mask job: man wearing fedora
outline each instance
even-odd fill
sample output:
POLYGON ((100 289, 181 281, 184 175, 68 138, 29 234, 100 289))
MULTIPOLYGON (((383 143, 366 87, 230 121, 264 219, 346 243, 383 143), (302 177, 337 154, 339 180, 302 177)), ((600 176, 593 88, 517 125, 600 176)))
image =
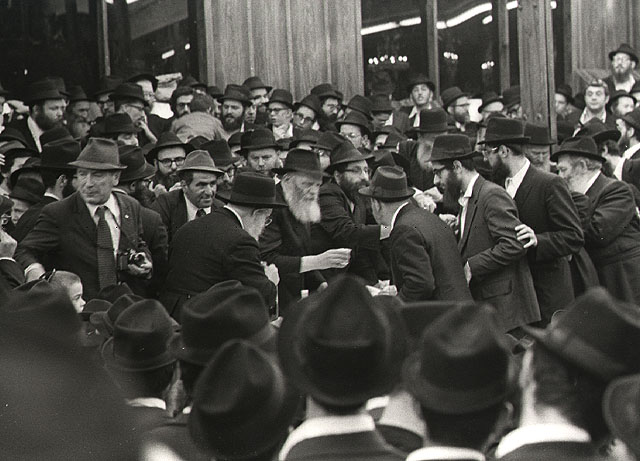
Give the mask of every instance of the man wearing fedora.
POLYGON ((524 136, 530 139, 523 145, 524 154, 534 167, 542 171, 551 172, 551 166, 550 158, 552 146, 557 143, 550 136, 548 125, 542 125, 526 122, 524 129, 524 136))
POLYGON ((156 167, 156 173, 152 179, 151 186, 157 196, 172 189, 179 181, 177 169, 184 164, 187 154, 193 150, 192 146, 188 143, 184 143, 172 132, 166 132, 161 134, 157 142, 146 156, 148 161, 156 167))
POLYGON ((57 268, 78 274, 82 280, 87 301, 92 299, 101 288, 137 277, 148 278, 153 267, 142 237, 142 224, 138 202, 124 195, 114 195, 111 190, 118 182, 121 170, 126 169, 119 162, 117 145, 114 141, 100 138, 92 138, 75 161, 68 164, 77 168, 77 192, 62 200, 45 206, 35 226, 20 243, 16 252, 16 259, 25 269, 25 273, 29 281, 38 278, 46 271, 42 264, 44 255, 49 258, 51 265, 45 269, 57 268))
POLYGON ((272 131, 266 128, 259 127, 242 133, 240 142, 241 146, 239 153, 245 157, 246 161, 246 165, 249 169, 266 176, 273 177, 275 173, 273 169, 279 165, 279 159, 278 152, 283 148, 277 143, 272 131))
POLYGON ((268 120, 276 141, 283 139, 292 139, 298 130, 294 126, 292 122, 293 116, 293 98, 290 92, 285 89, 274 89, 267 104, 266 112, 268 115, 268 120))
POLYGON ((278 352, 285 375, 298 390, 307 396, 307 419, 289 435, 280 452, 278 460, 404 460, 404 455, 387 444, 375 428, 374 420, 365 410, 365 403, 371 398, 387 394, 399 380, 401 367, 406 351, 405 329, 399 313, 383 307, 381 302, 371 296, 365 286, 353 276, 340 276, 327 289, 306 298, 283 319, 278 338, 278 352))
POLYGON ((516 227, 517 237, 528 248, 527 256, 543 324, 547 324, 556 310, 561 309, 573 301, 573 290, 566 288, 571 286, 571 277, 569 260, 584 244, 584 237, 577 211, 566 183, 559 176, 534 168, 524 154, 526 144, 531 142, 531 138, 524 136, 524 123, 517 119, 493 118, 488 121, 484 142, 489 148, 486 158, 509 195, 514 201, 518 209, 518 215, 523 225, 516 227), (503 183, 502 176, 506 176, 503 183))
POLYGON ((618 142, 620 146, 626 146, 627 148, 622 155, 625 160, 635 160, 640 159, 640 108, 636 108, 631 112, 616 120, 616 126, 621 134, 618 142))
POLYGON ((32 83, 28 88, 26 96, 23 101, 29 106, 29 116, 22 119, 16 119, 6 126, 18 130, 23 136, 26 141, 26 146, 39 152, 43 149, 40 143, 40 135, 45 131, 54 127, 62 124, 66 105, 65 96, 61 93, 53 82, 49 80, 43 80, 32 83))
POLYGON ((215 198, 217 190, 217 179, 225 173, 217 167, 208 152, 203 150, 197 150, 189 153, 184 162, 176 169, 180 180, 180 188, 158 196, 151 208, 158 212, 167 228, 170 243, 178 230, 178 229, 188 222, 206 215, 223 206, 222 202, 215 198))
POLYGON ((609 93, 612 94, 616 90, 623 90, 629 93, 636 82, 633 73, 638 64, 638 56, 635 50, 627 43, 622 43, 617 49, 610 52, 608 56, 610 60, 611 68, 611 74, 604 80, 609 88, 609 93))
POLYGON ((518 238, 516 228, 522 224, 518 217, 517 207, 505 189, 481 177, 477 172, 468 138, 464 135, 441 135, 434 142, 432 158, 436 184, 458 197, 461 208, 458 218, 451 223, 458 235, 458 248, 461 253, 466 277, 473 297, 476 301, 491 303, 498 311, 501 326, 505 332, 540 320, 540 312, 530 272, 525 255, 527 250, 518 238))
POLYGON ((321 111, 318 115, 318 123, 321 131, 337 131, 334 124, 337 120, 341 109, 341 105, 342 97, 330 83, 321 83, 311 89, 310 93, 318 97, 321 103, 321 111))
POLYGON ((340 134, 347 138, 353 145, 356 149, 363 148, 370 151, 372 147, 371 124, 365 115, 357 111, 351 111, 344 119, 334 122, 340 134))
POLYGON ((156 135, 152 132, 148 125, 147 116, 145 110, 149 105, 140 86, 135 83, 126 82, 117 86, 114 91, 110 94, 109 98, 114 101, 115 113, 127 113, 133 122, 134 126, 140 130, 138 134, 138 145, 143 146, 149 143, 155 143, 157 139, 156 135))
POLYGON ((589 213, 584 233, 585 246, 597 271, 600 283, 610 291, 613 296, 631 302, 640 303, 640 223, 632 191, 628 184, 605 176, 601 171, 604 158, 598 151, 594 140, 589 137, 578 137, 565 140, 558 151, 553 154, 552 160, 557 161, 559 175, 566 180, 570 189, 588 196, 590 200, 589 213))
POLYGON ((435 90, 435 85, 425 74, 416 74, 409 79, 409 82, 406 87, 412 106, 402 108, 403 111, 408 114, 410 126, 415 127, 420 126, 421 115, 421 111, 433 108, 432 107, 432 101, 435 90))
POLYGON ((365 200, 357 191, 369 183, 369 168, 367 162, 373 155, 365 156, 348 141, 344 141, 332 151, 330 164, 325 171, 333 177, 321 186, 319 200, 321 212, 321 221, 313 225, 311 231, 312 239, 312 253, 317 254, 333 248, 350 248, 352 252, 348 268, 340 270, 333 269, 325 271, 325 277, 330 278, 340 272, 348 272, 363 278, 369 285, 376 285, 380 279, 388 279, 388 270, 381 254, 380 241, 389 237, 390 227, 372 224, 372 217, 369 217, 365 200))
POLYGON ((103 125, 103 136, 110 139, 114 139, 120 145, 139 146, 138 133, 139 130, 135 127, 131 118, 127 113, 115 113, 104 118, 103 125))
POLYGON ((476 124, 470 122, 469 105, 469 95, 456 86, 445 89, 441 94, 442 108, 447 112, 449 119, 449 125, 456 132, 469 134, 470 139, 476 140, 477 128, 476 124))
MULTIPOLYGON (((13 186, 11 193, 10 192, 9 197, 13 202, 13 206, 11 212, 11 223, 15 226, 23 215, 27 211, 32 207, 42 201, 43 196, 45 191, 45 187, 39 179, 26 177, 20 177, 13 186)), ((10 234, 13 234, 13 230, 11 230, 10 234)))
POLYGON ((400 299, 405 302, 435 300, 472 300, 471 295, 469 291, 455 237, 451 229, 441 220, 433 214, 412 204, 409 200, 415 192, 407 186, 406 175, 400 167, 381 166, 376 171, 370 185, 359 190, 359 194, 370 198, 373 216, 379 224, 389 226, 391 230, 389 242, 391 281, 397 288, 400 299))
POLYGON ((526 328, 527 333, 536 341, 525 353, 518 382, 520 387, 522 404, 519 427, 505 436, 496 449, 496 458, 502 460, 587 460, 602 459, 597 453, 598 449, 611 442, 602 411, 602 398, 607 384, 617 378, 639 372, 637 349, 640 345, 640 312, 637 307, 617 300, 602 288, 593 288, 583 295, 546 329, 526 328))
POLYGON ((408 116, 405 112, 399 110, 395 110, 393 106, 389 95, 385 94, 374 94, 369 97, 371 101, 371 112, 373 128, 379 130, 384 126, 391 126, 398 130, 401 133, 405 133, 411 126, 408 116))
POLYGON ((259 76, 251 76, 244 81, 242 85, 249 89, 251 101, 256 110, 255 124, 262 126, 267 125, 268 121, 268 114, 266 110, 270 99, 269 94, 273 88, 271 86, 264 84, 259 76))
POLYGON ((70 195, 75 191, 74 182, 75 167, 68 165, 77 159, 81 149, 79 143, 73 140, 64 140, 56 141, 44 145, 42 150, 39 168, 45 191, 41 201, 31 207, 22 215, 13 232, 14 239, 21 241, 29 233, 34 226, 44 206, 62 200, 70 195))
POLYGON ((199 149, 206 150, 214 161, 216 167, 223 171, 224 173, 218 177, 217 184, 218 191, 229 191, 232 186, 236 171, 243 159, 240 155, 232 154, 228 143, 222 139, 205 142, 199 149))
POLYGON ((318 116, 321 111, 321 101, 315 94, 310 94, 294 104, 294 111, 292 121, 294 127, 300 129, 300 130, 317 128, 316 123, 318 116))
POLYGON ((493 91, 488 92, 483 94, 481 99, 482 101, 481 105, 477 108, 478 112, 482 117, 482 122, 486 123, 488 119, 491 114, 503 114, 505 109, 503 100, 502 96, 499 95, 493 91))
POLYGON ((224 95, 217 100, 221 103, 221 121, 223 126, 222 137, 226 140, 232 135, 237 132, 244 132, 256 127, 252 124, 245 123, 244 118, 245 113, 248 107, 252 105, 248 88, 239 85, 229 84, 225 89, 224 95))
POLYGON ((181 307, 189 298, 208 289, 217 283, 228 280, 237 280, 246 285, 258 289, 269 308, 275 307, 278 279, 277 270, 274 265, 262 266, 261 261, 258 240, 265 227, 273 208, 287 206, 278 200, 274 182, 271 178, 252 172, 245 172, 238 175, 229 194, 218 194, 227 204, 209 214, 186 224, 180 228, 173 238, 169 259, 169 271, 161 300, 173 317, 178 318, 181 307))
POLYGON ((417 350, 406 359, 403 368, 403 381, 407 390, 417 401, 428 432, 424 447, 409 454, 407 461, 439 461, 443 460, 484 461, 485 455, 492 443, 496 441, 510 422, 511 410, 507 402, 515 383, 515 365, 508 343, 497 322, 495 310, 486 305, 462 304, 450 308, 432 321, 422 333, 417 350))
POLYGON ((326 286, 326 282, 320 271, 327 269, 342 269, 349 263, 350 249, 330 249, 320 254, 312 254, 311 249, 311 225, 320 222, 321 212, 318 200, 323 177, 323 173, 317 156, 313 151, 295 148, 289 151, 283 167, 275 170, 281 179, 276 188, 279 198, 287 204, 287 208, 276 209, 272 214, 272 221, 266 228, 260 239, 261 254, 266 262, 275 264, 278 269, 280 280, 278 287, 279 304, 283 313, 291 303, 300 299, 302 290, 313 291, 326 286))

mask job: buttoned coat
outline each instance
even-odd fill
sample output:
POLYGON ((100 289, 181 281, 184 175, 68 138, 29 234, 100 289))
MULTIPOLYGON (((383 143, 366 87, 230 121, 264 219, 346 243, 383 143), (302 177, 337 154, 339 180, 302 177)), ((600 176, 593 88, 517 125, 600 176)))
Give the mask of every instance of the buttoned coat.
MULTIPOLYGON (((570 267, 575 298, 581 295, 589 288, 599 286, 600 284, 597 272, 593 263, 586 249, 583 245, 577 252, 573 254, 570 260, 570 267)), ((584 233, 589 223, 590 213, 590 199, 585 195, 575 191, 571 191, 571 197, 577 209, 582 229, 584 233)))
POLYGON ((463 262, 468 262, 471 270, 470 290, 474 299, 492 304, 498 312, 504 332, 540 320, 540 312, 531 275, 526 258, 526 250, 516 238, 515 227, 521 224, 515 203, 503 188, 478 176, 467 204, 463 234, 458 243, 458 247, 462 255, 463 262))

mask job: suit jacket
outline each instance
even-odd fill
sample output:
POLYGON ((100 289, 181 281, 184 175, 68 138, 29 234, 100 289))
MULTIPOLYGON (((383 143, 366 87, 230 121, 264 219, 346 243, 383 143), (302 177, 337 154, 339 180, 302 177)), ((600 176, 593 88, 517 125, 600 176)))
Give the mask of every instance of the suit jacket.
POLYGON ((529 444, 528 443, 498 459, 508 461, 583 461, 597 460, 601 459, 592 445, 587 443, 573 442, 545 442, 543 443, 529 444))
MULTIPOLYGON (((310 243, 311 239, 310 224, 303 224, 294 217, 289 208, 275 208, 271 214, 272 222, 265 229, 259 240, 261 252, 261 258, 269 264, 275 264, 279 272, 280 281, 278 288, 279 305, 283 310, 291 303, 300 299, 300 291, 304 289, 314 290, 325 280, 320 271, 312 271, 302 274, 299 271, 302 256, 311 255, 310 243)), ((276 188, 280 200, 285 201, 281 186, 279 183, 276 188)))
POLYGON ((28 126, 27 121, 27 117, 22 118, 14 120, 6 126, 11 127, 21 132, 23 135, 27 143, 27 147, 36 151, 39 151, 37 147, 36 141, 33 136, 28 126))
MULTIPOLYGON (((318 254, 332 248, 352 248, 351 259, 346 271, 361 277, 369 284, 374 284, 378 282, 380 274, 386 272, 380 251, 380 226, 367 223, 367 212, 366 205, 362 197, 357 197, 352 212, 349 199, 342 189, 334 182, 327 182, 321 186, 319 200, 322 218, 320 223, 312 225, 311 234, 312 254, 318 254)), ((324 272, 328 278, 345 270, 329 270, 324 272)))
MULTIPOLYGON (((151 209, 159 213, 162 220, 167 229, 169 242, 171 242, 178 229, 188 221, 187 208, 184 193, 180 188, 160 195, 151 206, 151 209)), ((212 206, 212 210, 220 208, 225 205, 219 200, 214 198, 212 206)))
POLYGON ((229 280, 237 280, 246 285, 256 288, 263 296, 268 306, 275 306, 277 287, 266 277, 261 262, 258 242, 244 230, 236 216, 228 209, 222 208, 186 224, 177 232, 170 248, 169 261, 169 270, 161 300, 174 318, 179 319, 179 311, 183 303, 192 296, 205 291, 217 283, 229 280))
POLYGON ((525 255, 527 251, 516 238, 515 227, 521 223, 515 203, 503 188, 492 183, 479 176, 474 184, 473 191, 467 205, 463 234, 458 244, 463 260, 469 263, 472 276, 470 287, 474 299, 492 304, 498 311, 502 326, 505 331, 540 320, 540 313, 531 276, 525 255))
POLYGON ((448 225, 432 213, 409 203, 399 211, 390 236, 390 252, 392 280, 398 290, 398 295, 404 302, 435 300, 472 300, 465 277, 454 234, 448 225))
POLYGON ((8 259, 0 259, 0 306, 4 303, 12 290, 25 282, 24 273, 22 269, 14 260, 8 259))
POLYGON ((154 428, 162 425, 170 420, 169 414, 163 409, 155 407, 133 406, 135 407, 130 407, 130 413, 133 419, 134 430, 140 435, 154 428))
MULTIPOLYGON (((16 259, 25 270, 32 263, 43 262, 43 256, 47 256, 51 265, 44 269, 66 270, 77 274, 82 280, 85 300, 91 300, 100 290, 97 267, 97 227, 85 203, 77 192, 62 200, 45 206, 31 232, 19 243, 15 253, 16 259)), ((148 252, 143 236, 140 206, 136 200, 122 194, 115 194, 121 213, 119 251, 135 250, 148 252)), ((118 279, 135 286, 140 279, 123 272, 118 272, 118 279)))
POLYGON ((159 443, 168 447, 184 461, 210 461, 212 457, 201 451, 194 443, 187 428, 188 414, 181 413, 174 418, 168 419, 145 434, 145 439, 155 443, 159 443))
POLYGON ((407 113, 399 110, 395 110, 392 114, 393 117, 391 125, 402 133, 404 133, 408 130, 411 129, 412 125, 410 121, 407 113))
POLYGON ((50 196, 43 196, 42 200, 29 208, 21 217, 12 232, 11 236, 19 242, 28 234, 35 225, 40 214, 45 205, 58 201, 50 196))
POLYGON ((530 165, 514 197, 520 220, 533 229, 538 240, 538 245, 528 249, 527 256, 538 302, 544 323, 548 323, 555 310, 563 308, 572 302, 574 298, 573 292, 570 288, 572 283, 568 257, 578 252, 585 242, 577 211, 570 192, 563 179, 556 175, 542 171, 530 165))
MULTIPOLYGON (((599 286, 600 284, 597 272, 586 249, 582 246, 570 259, 570 269, 571 271, 574 296, 577 297, 584 293, 588 288, 599 286)), ((588 225, 590 217, 590 201, 587 196, 578 192, 572 191, 571 196, 578 212, 581 226, 584 232, 588 225)))

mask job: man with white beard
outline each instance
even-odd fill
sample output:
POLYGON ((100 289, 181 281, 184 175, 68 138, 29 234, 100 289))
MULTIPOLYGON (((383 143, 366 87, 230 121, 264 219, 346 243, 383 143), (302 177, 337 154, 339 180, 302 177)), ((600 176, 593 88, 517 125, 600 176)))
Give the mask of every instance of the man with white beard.
POLYGON ((283 167, 272 170, 281 176, 281 180, 276 188, 279 198, 287 203, 288 207, 275 210, 272 216, 272 221, 266 228, 260 239, 262 259, 269 263, 273 263, 278 269, 280 277, 279 290, 279 302, 281 311, 286 310, 288 305, 300 299, 302 292, 323 289, 327 284, 320 271, 326 269, 340 269, 346 267, 350 258, 350 248, 330 249, 318 255, 310 255, 310 224, 320 222, 321 214, 318 200, 323 174, 317 154, 310 150, 296 148, 289 151, 283 167))

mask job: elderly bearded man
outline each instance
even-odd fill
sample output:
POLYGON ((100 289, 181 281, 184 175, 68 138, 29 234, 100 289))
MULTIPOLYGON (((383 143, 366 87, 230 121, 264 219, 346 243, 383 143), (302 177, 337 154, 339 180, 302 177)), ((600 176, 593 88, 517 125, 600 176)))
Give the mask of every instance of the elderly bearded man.
POLYGON ((281 181, 277 186, 278 195, 287 203, 288 207, 275 210, 272 216, 272 223, 267 226, 260 242, 263 259, 267 262, 275 264, 280 274, 279 295, 280 306, 284 309, 291 303, 301 298, 301 290, 315 290, 326 286, 325 278, 321 275, 320 270, 346 267, 349 261, 351 250, 345 248, 328 250, 318 255, 312 255, 309 247, 311 223, 319 223, 321 216, 319 194, 323 173, 317 156, 314 151, 296 148, 291 150, 288 154, 283 168, 278 168, 274 171, 281 176, 281 181))

